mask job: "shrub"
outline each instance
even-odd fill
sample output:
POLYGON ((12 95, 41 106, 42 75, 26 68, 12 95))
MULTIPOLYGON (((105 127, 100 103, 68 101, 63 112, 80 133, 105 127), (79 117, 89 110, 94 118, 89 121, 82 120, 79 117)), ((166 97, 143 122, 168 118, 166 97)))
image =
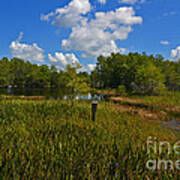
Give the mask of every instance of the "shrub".
POLYGON ((121 96, 127 96, 126 87, 123 85, 119 85, 117 89, 117 92, 120 93, 121 96))

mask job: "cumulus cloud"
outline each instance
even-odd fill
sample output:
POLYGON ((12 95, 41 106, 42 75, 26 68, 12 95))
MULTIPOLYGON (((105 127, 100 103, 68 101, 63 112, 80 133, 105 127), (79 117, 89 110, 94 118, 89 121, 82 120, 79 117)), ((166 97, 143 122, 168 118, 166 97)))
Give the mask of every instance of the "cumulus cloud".
POLYGON ((106 0, 98 0, 98 2, 102 4, 106 4, 106 0))
POLYGON ((23 33, 21 32, 17 40, 12 42, 10 46, 9 45, 10 52, 13 57, 21 58, 21 59, 29 61, 33 63, 40 63, 44 62, 44 54, 43 56, 44 50, 39 47, 37 47, 39 46, 35 43, 31 45, 25 44, 20 42, 23 36, 23 33))
POLYGON ((142 3, 143 3, 147 0, 119 0, 119 3, 128 4, 142 3))
POLYGON ((58 69, 63 69, 69 64, 74 65, 72 64, 79 63, 79 61, 77 57, 76 58, 75 54, 71 53, 73 54, 66 53, 68 54, 64 54, 60 52, 56 52, 54 56, 53 56, 50 54, 48 54, 48 58, 49 58, 51 64, 55 65, 58 69))
MULTIPOLYGON (((143 20, 141 16, 136 16, 133 7, 121 7, 113 11, 105 12, 96 12, 93 17, 87 15, 91 10, 91 5, 89 0, 72 0, 68 5, 62 8, 56 9, 55 12, 50 12, 49 14, 40 16, 42 20, 51 21, 52 24, 58 26, 58 27, 71 28, 71 33, 67 39, 63 39, 61 45, 64 50, 75 50, 81 52, 83 57, 96 57, 100 55, 108 56, 113 52, 115 53, 120 51, 124 48, 119 48, 116 43, 117 40, 123 40, 127 39, 130 32, 132 32, 132 26, 136 24, 141 24, 143 20)), ((102 3, 106 1, 101 0, 102 3)))
POLYGON ((171 52, 171 57, 170 55, 171 60, 177 61, 180 60, 180 47, 179 45, 176 49, 172 49, 171 52))
POLYGON ((126 48, 120 48, 119 50, 121 54, 125 54, 129 52, 126 48))
POLYGON ((96 68, 96 64, 88 64, 87 66, 90 71, 92 71, 96 68))
POLYGON ((114 41, 119 40, 123 40, 127 39, 128 35, 132 30, 132 25, 142 23, 142 18, 138 16, 135 16, 135 13, 132 7, 121 7, 115 11, 105 12, 107 13, 101 12, 99 12, 95 14, 95 19, 90 19, 92 20, 88 22, 84 22, 84 24, 79 25, 72 28, 72 32, 69 37, 68 39, 64 39, 62 42, 62 47, 66 50, 72 50, 83 51, 85 55, 89 56, 93 56, 95 57, 100 55, 101 54, 106 56, 113 52, 119 52, 120 50, 117 46, 116 42, 114 41))
POLYGON ((64 27, 69 28, 74 26, 78 24, 78 23, 82 23, 82 22, 87 20, 83 15, 87 14, 91 9, 91 5, 89 2, 89 0, 72 0, 68 5, 63 8, 59 8, 54 11, 56 12, 50 12, 49 14, 45 15, 41 15, 41 20, 49 21, 52 17, 52 24, 60 27, 64 27))
POLYGON ((86 72, 90 73, 91 72, 96 68, 96 64, 87 64, 86 66, 82 66, 82 68, 78 71, 81 72, 86 72))
MULTIPOLYGON (((56 52, 54 55, 54 56, 50 54, 48 54, 48 56, 50 63, 48 64, 54 65, 59 69, 60 69, 64 70, 68 64, 72 65, 72 66, 76 63, 77 63, 81 64, 80 63, 78 59, 75 54, 71 53, 72 54, 66 53, 68 54, 64 54, 61 52, 56 52)), ((94 70, 96 66, 96 64, 89 64, 85 66, 81 65, 83 67, 78 71, 80 72, 87 71, 85 72, 90 72, 94 70)))
POLYGON ((169 41, 161 41, 160 44, 165 45, 169 45, 169 41))

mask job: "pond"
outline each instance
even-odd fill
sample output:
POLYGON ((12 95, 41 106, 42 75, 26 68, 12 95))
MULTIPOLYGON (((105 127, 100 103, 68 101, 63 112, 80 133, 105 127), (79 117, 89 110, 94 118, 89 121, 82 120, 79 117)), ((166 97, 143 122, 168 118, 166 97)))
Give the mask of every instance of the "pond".
MULTIPOLYGON (((70 95, 70 93, 68 89, 62 88, 55 89, 51 88, 36 89, 26 88, 21 89, 17 88, 0 88, 0 95, 6 95, 23 96, 43 96, 47 98, 45 99, 56 100, 68 100, 70 95)), ((89 93, 81 95, 77 95, 76 98, 78 100, 95 100, 102 101, 106 99, 106 98, 104 95, 100 94, 94 94, 89 92, 89 93)))

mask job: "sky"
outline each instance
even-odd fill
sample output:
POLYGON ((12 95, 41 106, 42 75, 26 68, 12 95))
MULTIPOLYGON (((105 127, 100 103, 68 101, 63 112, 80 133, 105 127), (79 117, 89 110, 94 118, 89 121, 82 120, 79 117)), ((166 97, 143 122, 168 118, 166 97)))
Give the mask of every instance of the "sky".
POLYGON ((93 70, 97 61, 97 57, 101 55, 107 56, 114 52, 119 52, 125 54, 132 52, 136 52, 140 53, 145 52, 149 55, 154 54, 162 54, 166 60, 177 61, 180 57, 180 0, 33 0, 29 1, 21 0, 5 0, 1 1, 0 12, 0 20, 1 24, 0 31, 0 58, 6 57, 10 58, 17 57, 32 63, 41 64, 54 65, 59 69, 64 69, 67 64, 78 62, 84 66, 84 70, 88 71, 93 70))

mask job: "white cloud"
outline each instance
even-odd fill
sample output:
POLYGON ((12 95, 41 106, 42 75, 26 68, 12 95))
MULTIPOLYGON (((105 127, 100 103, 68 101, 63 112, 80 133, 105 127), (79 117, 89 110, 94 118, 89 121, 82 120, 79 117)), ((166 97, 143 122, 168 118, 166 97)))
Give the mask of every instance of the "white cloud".
MULTIPOLYGON (((57 27, 71 28, 71 33, 67 39, 63 39, 61 44, 64 50, 75 50, 81 52, 83 57, 96 57, 100 55, 108 56, 113 52, 115 53, 123 50, 117 46, 116 41, 119 40, 123 40, 127 39, 129 34, 132 30, 132 26, 135 24, 141 24, 143 20, 141 16, 136 16, 133 7, 121 7, 113 11, 105 12, 96 12, 93 18, 87 15, 91 10, 91 5, 89 0, 72 0, 68 5, 62 8, 56 9, 55 12, 50 12, 49 14, 41 16, 41 20, 42 19, 49 21, 54 25, 59 26, 57 27)), ((100 0, 104 3, 105 1, 100 0)))
POLYGON ((92 71, 96 68, 96 64, 87 64, 87 65, 82 67, 79 71, 80 72, 86 72, 90 73, 92 71))
POLYGON ((135 13, 132 7, 121 7, 115 11, 111 11, 106 13, 102 12, 99 12, 95 14, 95 19, 91 19, 91 20, 80 25, 78 25, 72 28, 72 32, 69 37, 68 39, 64 39, 62 42, 62 47, 66 50, 75 50, 85 52, 82 54, 89 56, 93 56, 95 57, 100 55, 101 54, 106 56, 112 53, 113 52, 117 52, 121 50, 117 47, 116 40, 123 40, 127 39, 128 35, 132 30, 132 25, 134 24, 138 24, 142 23, 142 18, 138 16, 135 16, 135 13))
POLYGON ((160 44, 165 45, 169 45, 169 41, 161 41, 160 44))
POLYGON ((55 14, 56 13, 52 12, 46 15, 41 15, 40 20, 45 21, 49 21, 51 19, 49 18, 55 15, 55 14))
POLYGON ((106 4, 106 0, 98 0, 98 2, 102 4, 106 4))
MULTIPOLYGON (((68 64, 73 65, 76 63, 77 63, 81 64, 80 63, 78 59, 75 55, 76 54, 71 53, 73 54, 64 54, 60 52, 56 52, 54 56, 53 56, 50 54, 48 54, 48 56, 50 63, 48 64, 53 65, 54 65, 59 69, 60 69, 64 70, 68 64)), ((90 72, 94 70, 96 66, 96 64, 89 64, 85 66, 82 65, 82 68, 78 71, 80 72, 87 71, 85 72, 90 72)))
POLYGON ((88 64, 87 66, 90 71, 92 71, 96 68, 96 64, 88 64))
POLYGON ((12 42, 10 46, 9 46, 11 54, 14 57, 21 58, 21 59, 29 61, 33 63, 39 63, 44 62, 44 54, 43 56, 44 50, 39 47, 38 46, 35 42, 33 45, 23 44, 25 43, 20 43, 21 40, 23 36, 23 33, 21 32, 18 38, 18 40, 12 42))
POLYGON ((17 41, 21 41, 23 37, 23 32, 20 32, 19 36, 17 41))
POLYGON ((171 54, 170 59, 176 61, 178 61, 180 58, 180 47, 179 45, 176 49, 172 49, 171 52, 171 54))
POLYGON ((50 54, 48 54, 48 57, 50 61, 50 63, 56 66, 57 66, 58 69, 63 69, 69 64, 74 65, 72 64, 79 63, 79 61, 76 56, 72 53, 73 54, 64 54, 60 52, 56 52, 54 56, 53 56, 50 54))
POLYGON ((119 49, 121 54, 125 54, 129 52, 126 48, 121 48, 119 49))
POLYGON ((54 12, 50 12, 49 14, 45 15, 41 15, 41 20, 49 21, 51 17, 52 19, 53 17, 52 24, 61 27, 65 27, 67 28, 72 27, 78 24, 78 23, 82 23, 82 22, 87 20, 86 18, 81 15, 83 15, 87 14, 91 9, 91 5, 89 1, 90 0, 72 0, 68 5, 63 8, 59 8, 54 12))
POLYGON ((119 0, 119 3, 128 4, 142 3, 143 3, 147 0, 119 0))

